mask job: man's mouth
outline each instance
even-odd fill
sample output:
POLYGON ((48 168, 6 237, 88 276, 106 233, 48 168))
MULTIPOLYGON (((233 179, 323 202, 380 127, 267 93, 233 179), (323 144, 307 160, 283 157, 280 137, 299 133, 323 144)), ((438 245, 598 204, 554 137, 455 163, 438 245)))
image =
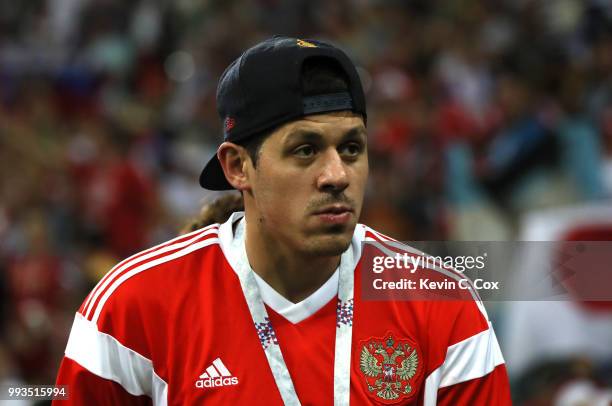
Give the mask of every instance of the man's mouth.
POLYGON ((334 204, 323 208, 318 210, 314 213, 319 219, 325 223, 330 224, 344 224, 350 221, 351 218, 354 211, 350 206, 343 204, 334 204))
POLYGON ((347 212, 351 212, 351 214, 354 210, 350 206, 343 204, 336 204, 332 205, 326 206, 325 207, 316 211, 315 214, 319 215, 322 214, 342 214, 347 212))

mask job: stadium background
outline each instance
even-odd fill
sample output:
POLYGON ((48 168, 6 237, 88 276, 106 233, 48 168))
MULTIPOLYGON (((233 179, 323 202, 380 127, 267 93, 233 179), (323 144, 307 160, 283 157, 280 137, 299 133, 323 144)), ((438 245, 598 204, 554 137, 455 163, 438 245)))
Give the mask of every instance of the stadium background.
MULTIPOLYGON (((368 98, 371 174, 362 221, 402 240, 509 240, 523 238, 531 220, 539 219, 544 228, 577 211, 605 222, 612 198, 612 7, 607 0, 504 1, 278 0, 228 1, 0 0, 0 382, 52 384, 76 308, 99 277, 121 258, 175 235, 215 194, 198 188, 197 175, 222 138, 215 108, 215 84, 224 67, 249 45, 276 33, 331 40, 342 47, 357 62, 368 98)), ((587 350, 611 338, 612 319, 587 341, 541 359, 514 360, 522 351, 507 351, 516 315, 500 304, 489 306, 511 375, 516 404, 571 404, 572 395, 592 400, 612 386, 612 349, 596 356, 587 350)), ((538 342, 526 340, 525 348, 546 345, 549 326, 541 325, 538 342)))

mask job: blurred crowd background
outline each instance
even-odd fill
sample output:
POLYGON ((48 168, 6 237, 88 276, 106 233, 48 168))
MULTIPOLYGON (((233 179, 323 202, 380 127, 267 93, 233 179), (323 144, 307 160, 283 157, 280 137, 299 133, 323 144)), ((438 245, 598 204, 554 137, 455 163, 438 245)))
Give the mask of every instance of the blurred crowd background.
MULTIPOLYGON (((196 180, 205 161, 216 149, 222 134, 215 106, 216 83, 224 68, 244 49, 274 33, 329 40, 344 48, 357 64, 367 94, 371 174, 362 221, 401 240, 510 240, 525 237, 526 219, 546 212, 548 224, 555 225, 555 210, 581 210, 582 218, 598 211, 598 224, 605 223, 612 206, 612 2, 605 0, 336 0, 177 0, 173 1, 63 0, 0 1, 0 382, 53 383, 75 310, 98 279, 120 259, 173 236, 216 194, 200 189, 196 180)), ((588 337, 604 349, 603 355, 591 356, 578 345, 552 357, 522 361, 521 367, 513 367, 513 350, 506 354, 517 405, 573 405, 574 400, 596 402, 612 387, 612 335, 588 337)), ((512 316, 501 305, 492 309, 503 350, 508 344, 505 332, 513 331, 512 316)), ((523 349, 547 343, 545 335, 539 335, 538 342, 526 340, 523 349)), ((599 313, 604 330, 612 328, 612 317, 599 313)))

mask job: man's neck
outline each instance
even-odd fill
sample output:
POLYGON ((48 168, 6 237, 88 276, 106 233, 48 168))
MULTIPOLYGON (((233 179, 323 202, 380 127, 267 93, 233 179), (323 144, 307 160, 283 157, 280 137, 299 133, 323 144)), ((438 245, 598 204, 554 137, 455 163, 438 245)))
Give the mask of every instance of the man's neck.
POLYGON ((297 303, 308 297, 323 285, 333 274, 339 265, 341 256, 332 256, 314 257, 301 254, 290 249, 284 244, 273 239, 246 223, 244 232, 245 238, 245 246, 249 263, 254 271, 277 292, 293 303, 297 303))

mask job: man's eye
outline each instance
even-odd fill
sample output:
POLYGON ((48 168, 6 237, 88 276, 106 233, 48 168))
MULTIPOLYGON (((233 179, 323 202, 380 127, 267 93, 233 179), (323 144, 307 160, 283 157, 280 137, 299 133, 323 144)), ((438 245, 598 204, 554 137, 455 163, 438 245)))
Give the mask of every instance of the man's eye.
POLYGON ((315 154, 315 150, 313 146, 309 145, 305 145, 299 147, 294 150, 294 155, 304 158, 311 157, 315 154))
POLYGON ((362 150, 362 146, 360 144, 356 143, 351 143, 347 144, 342 147, 340 152, 348 156, 353 157, 354 157, 360 154, 362 150))

